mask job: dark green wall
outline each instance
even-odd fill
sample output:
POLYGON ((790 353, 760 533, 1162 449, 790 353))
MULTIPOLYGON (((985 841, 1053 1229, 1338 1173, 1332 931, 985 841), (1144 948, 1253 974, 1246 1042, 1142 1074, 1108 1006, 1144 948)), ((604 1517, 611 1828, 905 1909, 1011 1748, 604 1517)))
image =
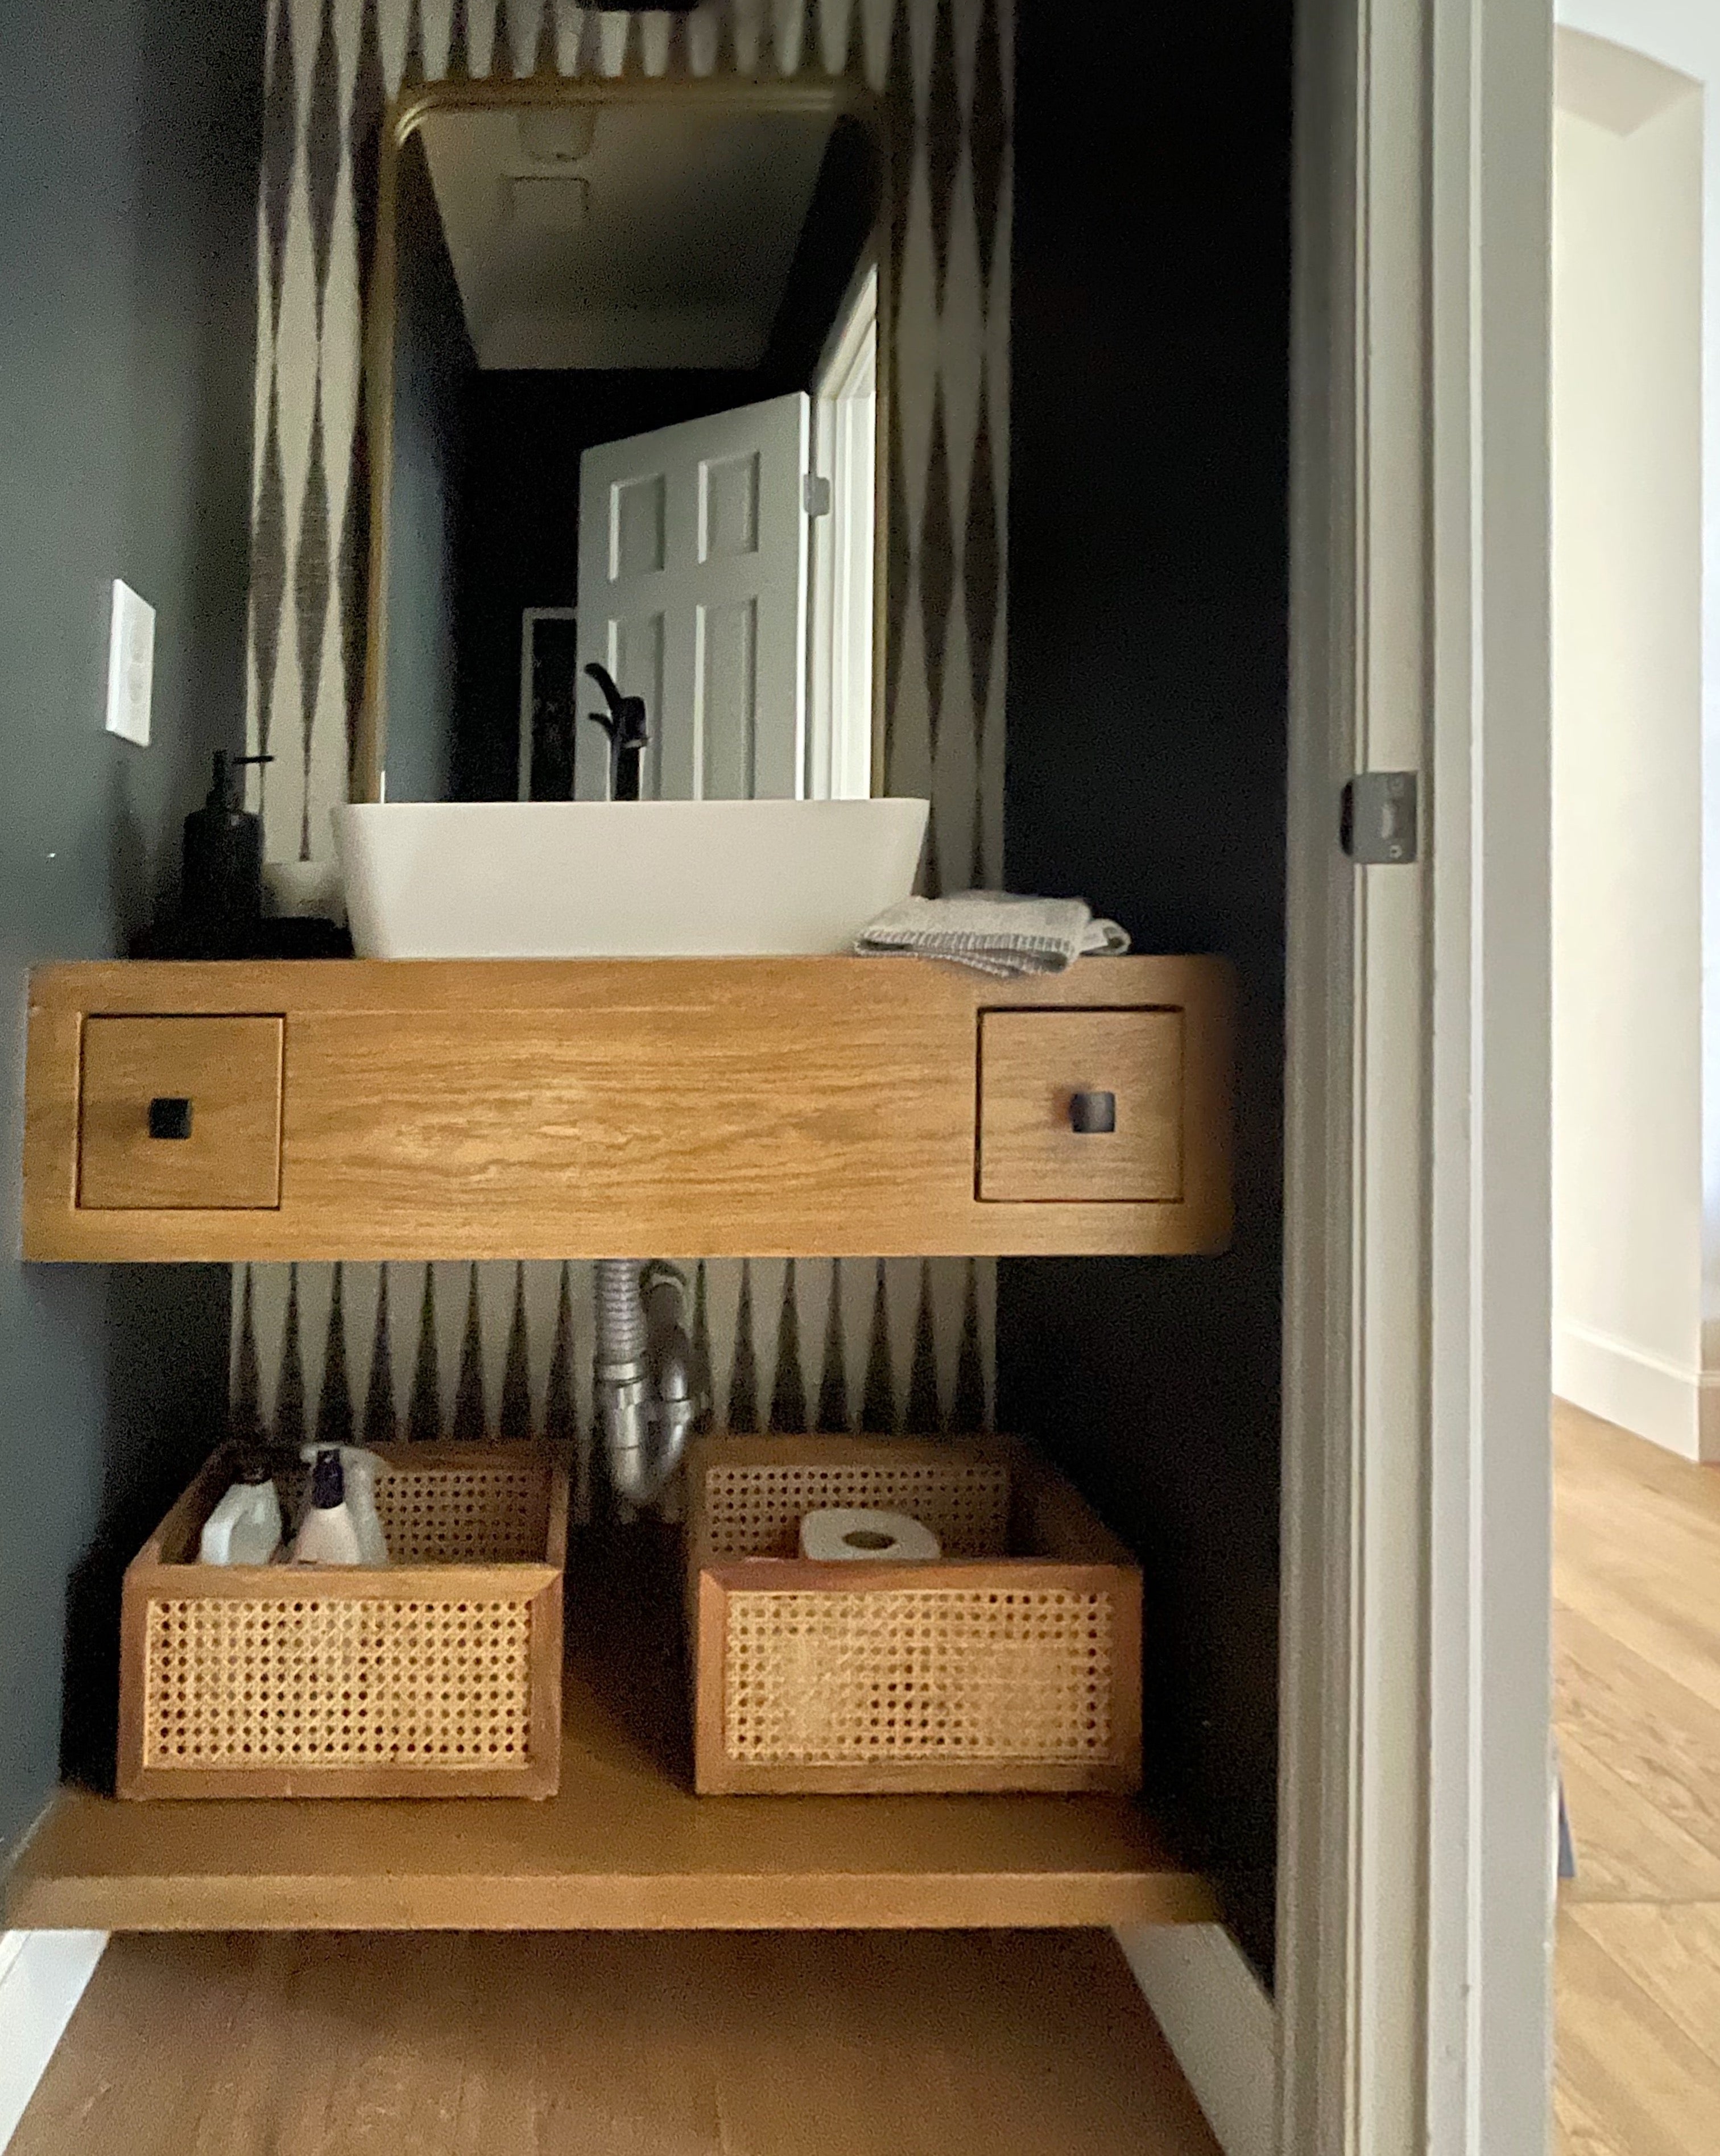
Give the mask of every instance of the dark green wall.
POLYGON ((1239 968, 1238 1213, 1234 1249, 1221 1260, 1014 1261, 999 1270, 999 1419, 1038 1435, 1142 1556, 1146 1585, 1147 1774, 1153 1799, 1225 1887, 1228 1914, 1263 1968, 1271 1967, 1276 1835, 1287 546, 1290 0, 1243 0, 1206 11, 1022 0, 1017 41, 1005 858, 1012 888, 1086 896, 1147 951, 1228 953, 1239 968))
POLYGON ((55 1269, 21 1265, 18 1204, 27 967, 46 959, 118 954, 176 880, 180 819, 202 796, 214 745, 242 746, 263 15, 259 0, 0 0, 0 1851, 33 1820, 65 1764, 101 1772, 114 1710, 116 1592, 119 1569, 220 1427, 229 1290, 225 1268, 55 1269), (158 608, 152 747, 141 752, 102 732, 110 583, 120 574, 158 608))

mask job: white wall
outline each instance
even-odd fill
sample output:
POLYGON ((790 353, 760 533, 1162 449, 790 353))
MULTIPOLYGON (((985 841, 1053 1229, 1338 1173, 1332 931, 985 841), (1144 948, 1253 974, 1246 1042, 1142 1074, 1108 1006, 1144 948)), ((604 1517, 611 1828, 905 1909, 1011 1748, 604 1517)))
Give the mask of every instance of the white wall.
MULTIPOLYGON (((1704 424, 1701 436, 1702 596, 1701 602, 1701 1371, 1698 1445, 1702 1457, 1720 1460, 1720 424, 1704 424)), ((1692 80, 1702 94, 1702 413, 1720 415, 1720 5, 1714 0, 1555 0, 1559 24, 1603 39, 1692 80)))
POLYGON ((1553 594, 1554 1388, 1565 1398, 1693 1457, 1700 1451, 1702 1306, 1702 433, 1703 101, 1699 85, 1682 74, 1569 30, 1560 32, 1555 126, 1553 347, 1553 594))

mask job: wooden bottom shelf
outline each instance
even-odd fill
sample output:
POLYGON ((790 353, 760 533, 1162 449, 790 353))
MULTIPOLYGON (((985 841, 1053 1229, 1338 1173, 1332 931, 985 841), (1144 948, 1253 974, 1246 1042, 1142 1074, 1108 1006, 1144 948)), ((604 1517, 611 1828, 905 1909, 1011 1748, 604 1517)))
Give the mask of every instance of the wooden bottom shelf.
POLYGON ((1079 1926, 1211 1921, 1218 1911, 1209 1882, 1176 1861, 1147 1814, 1129 1798, 1024 1796, 698 1797, 692 1794, 670 1553, 634 1538, 619 1568, 570 1558, 569 1650, 561 1792, 552 1799, 157 1801, 130 1804, 75 1788, 64 1790, 17 1858, 5 1887, 5 1925, 126 1931, 408 1929, 534 1930, 916 1928, 1079 1926))

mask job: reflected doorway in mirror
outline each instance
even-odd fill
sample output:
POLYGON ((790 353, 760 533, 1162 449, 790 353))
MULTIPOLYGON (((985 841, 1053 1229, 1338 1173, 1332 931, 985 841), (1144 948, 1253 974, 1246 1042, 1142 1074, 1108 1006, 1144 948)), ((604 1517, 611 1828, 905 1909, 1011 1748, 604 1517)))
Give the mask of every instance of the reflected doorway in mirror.
POLYGON ((528 607, 522 611, 520 680, 520 729, 517 795, 519 800, 562 800, 575 798, 578 678, 577 608, 563 606, 528 607))
POLYGON ((405 802, 603 798, 608 762, 586 690, 567 738, 569 695, 594 660, 649 712, 640 789, 647 798, 863 798, 881 783, 889 461, 877 444, 889 428, 893 170, 880 100, 853 80, 555 80, 415 85, 396 99, 383 131, 368 383, 374 449, 365 696, 353 732, 353 797, 405 802), (578 612, 578 680, 565 665, 566 610, 578 612), (664 555, 649 589, 638 581, 660 536, 664 555), (588 486, 593 466, 633 457, 588 486))
MULTIPOLYGON (((804 391, 587 448, 580 462, 578 598, 581 668, 603 666, 627 696, 644 699, 649 731, 643 776, 644 798, 658 799, 795 798, 804 792, 809 596, 811 401, 804 391)), ((578 798, 598 800, 608 796, 606 760, 591 752, 600 730, 588 706, 575 777, 578 798)))
POLYGON ((809 798, 864 797, 870 790, 873 767, 875 593, 879 285, 877 263, 865 262, 829 336, 814 383, 813 451, 817 497, 808 505, 812 511, 808 716, 804 790, 809 798))

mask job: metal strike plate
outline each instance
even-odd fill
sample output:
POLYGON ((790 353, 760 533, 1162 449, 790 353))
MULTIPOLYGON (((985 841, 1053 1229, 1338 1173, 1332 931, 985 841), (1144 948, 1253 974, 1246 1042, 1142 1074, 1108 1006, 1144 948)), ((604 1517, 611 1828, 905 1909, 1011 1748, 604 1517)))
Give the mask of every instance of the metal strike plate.
POLYGON ((1345 853, 1358 865, 1407 865, 1419 858, 1418 777, 1415 772, 1372 772, 1356 774, 1343 790, 1340 838, 1345 853))

